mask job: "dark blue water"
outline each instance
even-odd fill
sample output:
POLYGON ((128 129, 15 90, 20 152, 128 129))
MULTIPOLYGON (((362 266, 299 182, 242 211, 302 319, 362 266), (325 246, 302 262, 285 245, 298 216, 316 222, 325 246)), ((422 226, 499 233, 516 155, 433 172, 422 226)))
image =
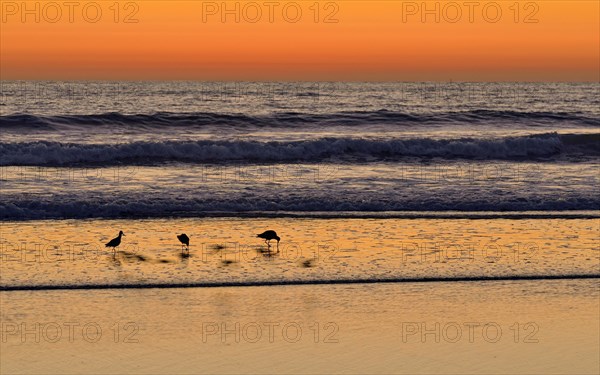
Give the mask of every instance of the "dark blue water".
POLYGON ((1 219, 168 216, 220 214, 296 212, 510 211, 600 210, 600 199, 597 192, 600 151, 600 101, 599 84, 423 83, 353 83, 51 82, 1 82, 0 121, 1 219))

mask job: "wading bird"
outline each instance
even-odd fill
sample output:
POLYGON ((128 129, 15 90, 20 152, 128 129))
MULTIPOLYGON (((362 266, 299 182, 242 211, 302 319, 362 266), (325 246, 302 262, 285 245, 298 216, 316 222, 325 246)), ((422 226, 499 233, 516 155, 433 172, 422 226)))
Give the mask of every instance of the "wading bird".
POLYGON ((118 236, 107 243, 106 243, 105 247, 112 247, 114 252, 115 250, 116 252, 116 246, 117 248, 120 244, 121 242, 121 237, 125 235, 124 234, 123 231, 120 231, 118 236))
POLYGON ((270 249, 270 241, 272 240, 276 240, 277 242, 277 252, 279 252, 279 246, 280 238, 275 231, 271 230, 269 230, 257 235, 258 238, 262 238, 265 239, 265 243, 267 244, 269 249, 270 249))
POLYGON ((177 235, 178 240, 182 243, 182 252, 183 250, 183 246, 185 245, 187 250, 189 251, 189 238, 185 233, 181 233, 183 234, 177 235))

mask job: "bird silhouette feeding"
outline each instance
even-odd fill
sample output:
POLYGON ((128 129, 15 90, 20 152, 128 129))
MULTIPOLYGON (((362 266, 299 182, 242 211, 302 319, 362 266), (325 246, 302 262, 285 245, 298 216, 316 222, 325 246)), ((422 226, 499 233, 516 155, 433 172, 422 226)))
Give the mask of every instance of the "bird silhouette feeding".
POLYGON ((115 250, 116 252, 116 247, 118 247, 120 245, 122 236, 124 236, 124 235, 123 231, 120 231, 118 237, 114 238, 107 243, 106 243, 105 247, 112 247, 114 252, 115 250))
POLYGON ((183 250, 183 246, 185 245, 186 250, 189 251, 189 238, 185 233, 181 233, 183 234, 177 235, 178 240, 181 242, 182 246, 182 252, 183 250))
POLYGON ((276 240, 277 242, 277 252, 279 252, 279 246, 280 238, 275 231, 271 230, 268 230, 256 236, 260 238, 264 239, 268 247, 269 250, 271 246, 270 243, 271 240, 276 240))

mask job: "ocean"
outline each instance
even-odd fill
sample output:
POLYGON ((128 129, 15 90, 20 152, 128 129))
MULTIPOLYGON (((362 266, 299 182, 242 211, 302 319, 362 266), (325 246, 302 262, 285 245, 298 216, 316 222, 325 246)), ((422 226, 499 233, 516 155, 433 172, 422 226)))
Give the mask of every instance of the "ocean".
POLYGON ((365 212, 400 215, 407 212, 514 212, 537 211, 561 213, 577 210, 599 210, 598 180, 600 149, 599 84, 453 83, 274 83, 131 82, 3 82, 0 120, 1 220, 231 216, 293 213, 297 215, 333 214, 341 217, 365 212))

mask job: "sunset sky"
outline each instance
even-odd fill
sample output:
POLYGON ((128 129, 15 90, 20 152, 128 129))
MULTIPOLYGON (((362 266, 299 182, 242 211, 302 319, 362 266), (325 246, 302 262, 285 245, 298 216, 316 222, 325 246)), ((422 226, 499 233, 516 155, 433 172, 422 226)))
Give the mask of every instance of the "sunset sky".
POLYGON ((1 1, 0 70, 2 80, 13 79, 248 80, 455 81, 600 81, 600 10, 598 1, 436 1, 263 1, 101 1, 1 1))

